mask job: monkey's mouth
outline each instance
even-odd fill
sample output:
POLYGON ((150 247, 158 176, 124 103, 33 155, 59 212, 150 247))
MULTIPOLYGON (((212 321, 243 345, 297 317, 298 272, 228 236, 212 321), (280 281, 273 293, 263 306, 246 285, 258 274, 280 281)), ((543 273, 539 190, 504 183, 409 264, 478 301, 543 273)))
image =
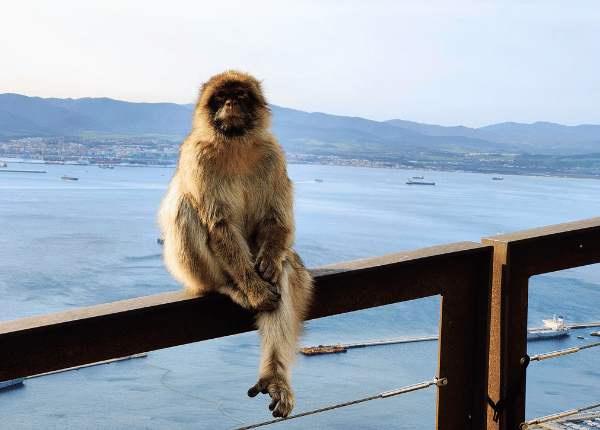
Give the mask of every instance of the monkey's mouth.
POLYGON ((223 134, 228 136, 237 135, 241 135, 245 134, 247 130, 245 118, 239 115, 229 115, 223 118, 217 118, 215 122, 216 129, 223 134))

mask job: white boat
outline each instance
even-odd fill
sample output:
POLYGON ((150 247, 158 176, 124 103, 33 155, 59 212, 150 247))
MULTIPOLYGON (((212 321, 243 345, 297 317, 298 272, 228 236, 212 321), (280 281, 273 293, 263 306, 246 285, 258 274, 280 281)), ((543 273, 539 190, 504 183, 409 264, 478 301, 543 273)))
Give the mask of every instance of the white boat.
POLYGON ((545 323, 542 327, 532 328, 527 330, 527 336, 529 340, 538 339, 567 336, 569 333, 569 328, 565 326, 563 318, 560 315, 557 319, 555 314, 552 319, 541 320, 545 323))

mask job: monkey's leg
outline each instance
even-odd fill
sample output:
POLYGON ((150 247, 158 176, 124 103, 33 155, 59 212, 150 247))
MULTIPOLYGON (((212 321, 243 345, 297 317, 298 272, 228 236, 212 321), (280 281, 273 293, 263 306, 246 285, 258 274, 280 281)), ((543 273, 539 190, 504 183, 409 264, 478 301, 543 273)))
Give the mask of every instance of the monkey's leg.
POLYGON ((225 271, 227 271, 238 287, 247 297, 253 309, 258 310, 269 310, 277 307, 280 295, 275 286, 263 280, 253 267, 248 246, 238 229, 223 219, 213 224, 208 230, 208 245, 225 271))
POLYGON ((257 316, 257 320, 261 342, 261 362, 259 370, 259 379, 248 392, 249 397, 255 397, 259 392, 264 394, 268 393, 272 400, 268 408, 273 411, 273 417, 287 417, 291 412, 294 406, 294 392, 290 386, 291 372, 298 346, 298 342, 311 294, 312 279, 294 252, 291 260, 284 263, 283 271, 279 284, 281 299, 279 307, 275 310, 262 312, 257 316))

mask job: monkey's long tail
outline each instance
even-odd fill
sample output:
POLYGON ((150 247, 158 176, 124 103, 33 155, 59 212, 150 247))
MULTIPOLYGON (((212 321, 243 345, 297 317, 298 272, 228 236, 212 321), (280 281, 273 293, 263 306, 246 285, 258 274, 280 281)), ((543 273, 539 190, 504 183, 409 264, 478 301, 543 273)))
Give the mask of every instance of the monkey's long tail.
POLYGON ((278 375, 289 383, 289 375, 294 359, 301 327, 301 323, 295 311, 289 280, 289 268, 285 267, 280 280, 280 292, 281 296, 279 305, 275 310, 258 313, 257 323, 261 339, 261 362, 259 370, 259 377, 278 375))
POLYGON ((258 327, 261 338, 261 363, 259 371, 259 377, 274 375, 282 377, 289 383, 291 368, 295 359, 299 338, 302 331, 302 325, 310 299, 313 281, 298 256, 294 253, 291 259, 284 263, 284 269, 279 282, 279 289, 281 296, 279 305, 275 310, 258 313, 257 320, 258 327))

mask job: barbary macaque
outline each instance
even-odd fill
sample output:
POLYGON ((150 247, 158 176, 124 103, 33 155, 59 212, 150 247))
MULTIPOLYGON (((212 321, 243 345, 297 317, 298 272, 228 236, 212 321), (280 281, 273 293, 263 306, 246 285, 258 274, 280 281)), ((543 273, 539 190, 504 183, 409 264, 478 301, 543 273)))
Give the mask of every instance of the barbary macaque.
POLYGON ((298 346, 298 341, 311 297, 312 279, 296 252, 291 247, 294 240, 293 185, 287 174, 284 153, 270 129, 271 115, 259 82, 250 75, 233 70, 213 77, 203 85, 194 111, 192 130, 181 146, 177 168, 161 205, 158 216, 164 242, 163 255, 165 263, 171 274, 191 292, 197 295, 214 292, 225 294, 242 307, 257 311, 257 324, 261 340, 261 360, 258 379, 247 393, 254 398, 258 393, 269 394, 271 398, 269 407, 275 417, 288 417, 294 406, 294 393, 290 384, 290 373, 298 346))

